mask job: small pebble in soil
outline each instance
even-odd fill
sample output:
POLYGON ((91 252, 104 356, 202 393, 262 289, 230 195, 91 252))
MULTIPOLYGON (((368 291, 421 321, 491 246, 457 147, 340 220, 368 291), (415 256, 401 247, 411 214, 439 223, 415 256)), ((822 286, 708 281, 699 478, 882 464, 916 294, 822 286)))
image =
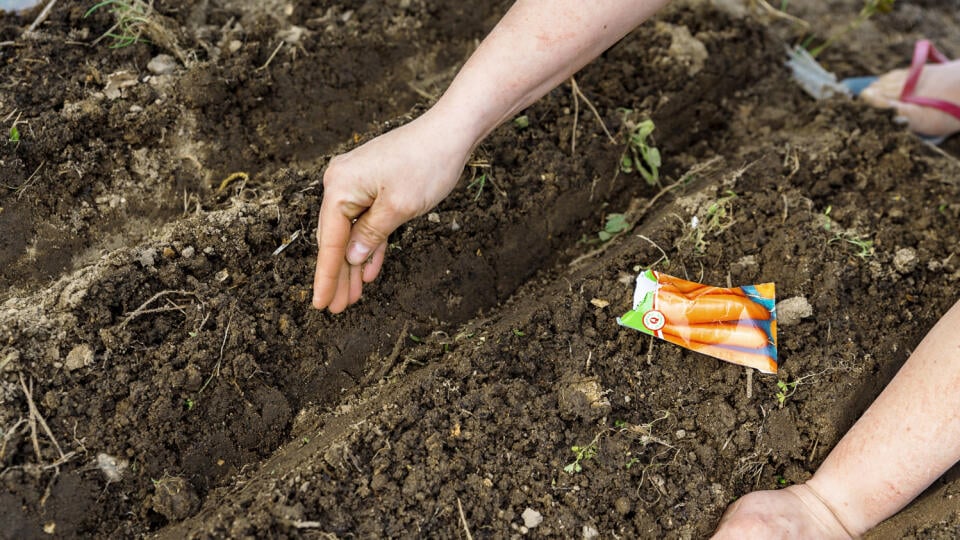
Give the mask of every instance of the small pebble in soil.
POLYGON ((152 248, 148 248, 142 250, 139 254, 138 260, 142 266, 146 268, 153 267, 155 264, 157 255, 157 251, 152 248))
POLYGON ((149 61, 146 68, 152 73, 156 75, 164 75, 173 72, 177 66, 177 61, 171 56, 167 54, 160 54, 149 61))
POLYGON ((919 261, 916 251, 911 248, 901 248, 895 253, 893 261, 894 268, 901 274, 907 274, 913 271, 917 266, 919 261))
POLYGON ((108 482, 117 482, 122 479, 123 473, 128 466, 128 461, 120 458, 115 457, 105 453, 99 453, 96 460, 97 466, 102 472, 108 482))
POLYGON ((68 354, 65 363, 66 368, 70 371, 72 371, 91 365, 94 359, 94 350, 89 344, 81 344, 74 347, 68 354))
POLYGON ((440 223, 441 219, 440 220, 440 215, 437 213, 429 213, 428 216, 428 221, 432 223, 440 223))
POLYGON ((629 498, 625 497, 619 497, 615 502, 615 509, 619 514, 624 516, 630 513, 633 509, 632 503, 629 498))
POLYGON ((584 525, 582 531, 582 536, 584 540, 592 540, 599 537, 599 531, 595 527, 588 525, 584 525))
POLYGON ((776 304, 777 321, 780 326, 787 326, 797 324, 803 319, 813 315, 813 309, 808 300, 803 295, 782 300, 776 304))
POLYGON ((186 259, 192 258, 195 253, 195 249, 191 246, 185 246, 181 252, 181 256, 186 259))
POLYGON ((521 516, 524 522, 524 526, 529 529, 537 527, 543 521, 543 517, 539 512, 528 507, 523 512, 521 516))

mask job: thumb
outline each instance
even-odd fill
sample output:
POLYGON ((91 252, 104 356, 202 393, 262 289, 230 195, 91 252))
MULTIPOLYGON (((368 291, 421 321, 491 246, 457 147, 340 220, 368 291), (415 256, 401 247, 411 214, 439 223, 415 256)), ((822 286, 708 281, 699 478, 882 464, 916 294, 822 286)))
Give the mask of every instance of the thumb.
POLYGON ((350 265, 360 265, 366 262, 377 247, 386 243, 388 236, 409 218, 383 204, 375 204, 361 215, 353 225, 348 243, 346 258, 350 265))

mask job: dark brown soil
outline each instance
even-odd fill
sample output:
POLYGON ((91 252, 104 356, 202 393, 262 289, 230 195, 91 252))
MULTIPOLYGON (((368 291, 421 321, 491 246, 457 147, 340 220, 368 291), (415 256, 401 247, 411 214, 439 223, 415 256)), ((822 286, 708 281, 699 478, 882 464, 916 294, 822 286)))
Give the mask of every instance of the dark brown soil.
MULTIPOLYGON (((108 40, 88 45, 114 23, 107 10, 84 17, 88 4, 61 0, 37 33, 23 32, 38 13, 0 15, 0 125, 4 135, 16 119, 21 138, 0 148, 0 537, 416 537, 507 537, 526 533, 554 537, 697 538, 708 536, 726 505, 746 492, 804 481, 956 298, 960 276, 960 144, 955 137, 936 152, 896 125, 889 114, 843 98, 814 103, 793 84, 783 64, 785 44, 802 38, 804 31, 756 13, 681 2, 633 33, 577 75, 577 82, 618 140, 611 144, 593 114, 563 85, 526 111, 530 126, 503 125, 476 152, 491 180, 478 193, 467 167, 459 189, 432 214, 405 225, 394 235, 383 275, 360 303, 338 317, 309 308, 322 171, 329 157, 408 120, 428 105, 510 3, 427 0, 330 2, 156 1, 163 29, 147 43, 111 50, 108 40), (644 337, 615 323, 629 305, 636 271, 647 266, 712 284, 776 282, 779 298, 806 298, 814 315, 780 328, 781 375, 764 376, 644 337), (624 108, 654 120, 667 191, 617 170, 624 143, 624 108), (607 214, 626 212, 634 229, 602 245, 596 239, 607 214), (180 57, 171 73, 155 74, 146 66, 161 52, 180 57), (572 446, 595 449, 576 474, 563 472, 576 459, 572 446), (543 522, 528 532, 522 514, 530 507, 543 522), (795 383, 789 396, 778 400, 778 380, 795 383)), ((823 54, 824 63, 842 76, 879 72, 906 63, 916 37, 930 37, 950 56, 960 55, 960 22, 951 1, 907 3, 847 34, 823 54)), ((955 470, 872 534, 878 538, 950 538, 958 533, 955 470)), ((858 1, 789 3, 823 38, 856 16, 858 1)))

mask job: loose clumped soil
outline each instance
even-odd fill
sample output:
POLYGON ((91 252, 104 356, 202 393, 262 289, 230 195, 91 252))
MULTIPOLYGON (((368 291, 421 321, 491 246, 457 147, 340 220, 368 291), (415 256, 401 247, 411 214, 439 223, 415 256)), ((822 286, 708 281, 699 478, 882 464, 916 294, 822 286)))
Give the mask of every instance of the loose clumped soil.
MULTIPOLYGON (((550 537, 697 538, 709 535, 727 504, 749 491, 805 481, 887 382, 939 316, 956 300, 960 270, 960 146, 955 138, 937 152, 897 126, 889 114, 841 97, 814 103, 793 84, 783 63, 785 44, 803 37, 803 30, 731 2, 680 2, 631 34, 575 77, 618 142, 610 142, 593 113, 565 84, 525 111, 530 125, 505 124, 480 146, 454 194, 432 213, 395 232, 383 274, 360 303, 338 317, 309 308, 322 173, 329 157, 407 121, 428 106, 510 2, 471 4, 437 0, 323 3, 156 0, 157 26, 150 42, 111 50, 108 40, 89 46, 114 23, 107 9, 84 18, 88 4, 61 1, 36 33, 23 32, 39 11, 0 15, 0 127, 6 135, 15 119, 22 138, 0 150, 0 536, 320 537, 503 537, 525 533, 550 537), (778 400, 777 380, 644 337, 615 323, 630 305, 634 275, 647 266, 719 286, 776 281, 778 296, 813 310, 780 326, 781 375, 791 391, 778 400), (618 171, 626 120, 650 117, 664 162, 661 187, 618 171), (610 213, 625 213, 633 229, 601 245, 596 235, 610 213), (479 173, 490 178, 482 190, 467 185, 479 173)), ((874 73, 907 63, 915 38, 930 37, 950 56, 960 55, 960 23, 950 1, 905 4, 845 35, 821 59, 842 76, 874 73)), ((953 537, 960 524, 952 499, 960 490, 953 471, 901 514, 876 529, 874 537, 953 537)), ((856 16, 858 1, 790 3, 824 37, 856 16)))

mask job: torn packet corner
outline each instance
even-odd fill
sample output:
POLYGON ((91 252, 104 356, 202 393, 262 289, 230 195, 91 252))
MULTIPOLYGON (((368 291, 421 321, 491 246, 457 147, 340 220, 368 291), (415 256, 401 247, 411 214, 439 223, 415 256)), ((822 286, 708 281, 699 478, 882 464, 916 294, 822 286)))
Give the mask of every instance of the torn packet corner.
POLYGON ((775 283, 769 283, 736 287, 715 287, 685 280, 648 269, 639 275, 634 293, 633 308, 617 319, 618 323, 703 354, 736 364, 754 368, 764 373, 777 373, 778 364, 775 299, 775 283))

